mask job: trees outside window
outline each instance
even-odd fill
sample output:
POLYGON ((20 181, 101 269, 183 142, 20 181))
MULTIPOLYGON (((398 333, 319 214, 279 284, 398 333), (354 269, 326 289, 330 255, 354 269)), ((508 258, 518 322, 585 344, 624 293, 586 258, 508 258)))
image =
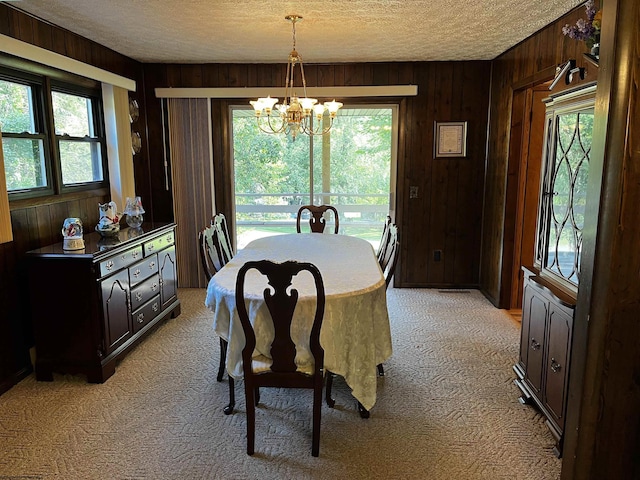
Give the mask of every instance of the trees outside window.
POLYGON ((344 107, 328 135, 311 137, 302 134, 294 141, 283 134, 265 134, 258 129, 252 111, 244 109, 232 109, 232 120, 237 241, 239 247, 256 237, 270 234, 295 232, 295 222, 298 206, 306 204, 332 204, 339 210, 341 232, 377 241, 389 208, 390 193, 393 189, 392 172, 395 167, 394 148, 396 106, 344 107))
POLYGON ((15 71, 0 70, 0 129, 3 135, 3 149, 5 161, 5 174, 8 192, 11 198, 20 198, 62 193, 66 191, 101 187, 106 185, 105 147, 104 130, 101 108, 100 90, 52 81, 48 78, 15 71))

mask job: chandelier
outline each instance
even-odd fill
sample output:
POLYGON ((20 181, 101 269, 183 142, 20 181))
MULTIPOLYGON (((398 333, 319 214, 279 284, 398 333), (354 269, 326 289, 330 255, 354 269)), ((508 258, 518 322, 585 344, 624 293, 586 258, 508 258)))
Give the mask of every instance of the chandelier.
POLYGON ((296 23, 302 20, 302 16, 294 15, 289 15, 284 18, 292 23, 293 41, 293 47, 288 58, 285 86, 285 95, 281 104, 278 99, 270 96, 249 102, 254 107, 257 124, 260 130, 266 133, 273 134, 284 133, 290 136, 294 140, 300 132, 309 135, 323 135, 329 132, 339 109, 344 105, 334 100, 330 102, 318 103, 317 99, 307 97, 303 63, 302 59, 296 50, 296 23), (294 84, 295 68, 299 64, 304 97, 300 98, 296 94, 294 84), (328 126, 323 126, 323 117, 326 110, 329 114, 329 122, 328 126))

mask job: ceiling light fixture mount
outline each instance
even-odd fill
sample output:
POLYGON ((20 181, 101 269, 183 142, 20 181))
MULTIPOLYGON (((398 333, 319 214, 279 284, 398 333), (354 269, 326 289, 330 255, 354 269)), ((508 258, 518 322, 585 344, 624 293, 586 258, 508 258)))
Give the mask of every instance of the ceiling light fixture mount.
POLYGON ((254 107, 257 124, 261 131, 271 134, 286 133, 294 140, 300 132, 311 136, 316 135, 323 135, 329 132, 337 115, 337 112, 344 104, 334 101, 317 104, 318 100, 307 96, 303 62, 296 49, 296 23, 302 21, 302 17, 298 15, 288 15, 284 18, 292 23, 293 47, 289 55, 285 83, 285 94, 282 103, 278 104, 278 99, 270 96, 249 102, 254 107), (298 98, 295 89, 295 69, 298 64, 300 68, 300 74, 302 82, 303 98, 298 98), (328 110, 328 125, 324 125, 323 118, 328 110))

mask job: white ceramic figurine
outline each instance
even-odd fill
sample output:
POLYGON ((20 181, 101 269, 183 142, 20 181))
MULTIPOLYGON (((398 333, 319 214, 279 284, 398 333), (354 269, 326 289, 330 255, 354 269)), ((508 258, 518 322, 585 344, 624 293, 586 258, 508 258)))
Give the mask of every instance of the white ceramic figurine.
POLYGON ((96 229, 101 235, 106 236, 116 235, 120 229, 120 217, 117 211, 117 207, 115 201, 111 201, 103 204, 99 204, 99 221, 96 227, 96 229))

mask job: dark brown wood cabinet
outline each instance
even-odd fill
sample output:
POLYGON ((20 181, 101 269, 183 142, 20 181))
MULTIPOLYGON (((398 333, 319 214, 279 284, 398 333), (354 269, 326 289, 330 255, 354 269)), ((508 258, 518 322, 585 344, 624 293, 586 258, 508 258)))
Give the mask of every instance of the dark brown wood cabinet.
POLYGON ((535 265, 531 267, 523 266, 524 275, 521 335, 519 359, 514 368, 517 375, 516 383, 522 392, 521 402, 536 405, 547 418, 547 424, 557 441, 555 449, 558 456, 562 455, 567 408, 567 396, 575 306, 579 285, 582 242, 594 115, 595 83, 551 95, 546 100, 544 156, 536 234, 535 265))
POLYGON ((562 293, 542 277, 537 269, 524 267, 524 284, 520 352, 518 362, 514 367, 517 377, 515 382, 522 392, 521 403, 536 405, 547 418, 547 425, 557 441, 555 449, 557 455, 561 456, 564 433, 567 403, 567 393, 575 301, 571 296, 562 293))
POLYGON ((53 372, 85 373, 89 382, 102 383, 114 373, 117 359, 161 321, 180 314, 180 303, 177 296, 177 267, 175 259, 175 224, 145 224, 139 229, 126 228, 120 231, 117 237, 102 237, 95 232, 85 236, 85 249, 78 251, 64 251, 61 243, 27 252, 32 319, 35 333, 36 351, 36 379, 41 380, 53 380, 53 372))

